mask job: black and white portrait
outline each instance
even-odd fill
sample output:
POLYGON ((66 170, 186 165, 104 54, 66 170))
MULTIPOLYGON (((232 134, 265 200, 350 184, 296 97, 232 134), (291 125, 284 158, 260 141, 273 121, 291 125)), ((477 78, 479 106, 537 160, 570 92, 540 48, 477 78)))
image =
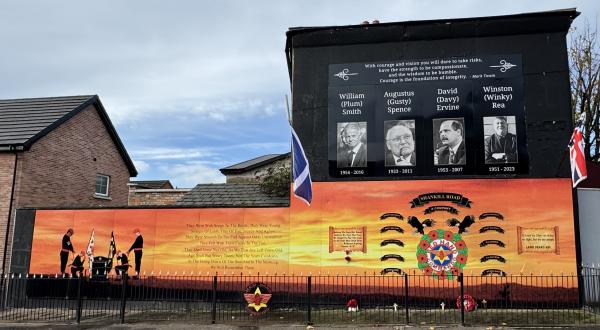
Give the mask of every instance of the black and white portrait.
POLYGON ((392 120, 384 122, 385 150, 385 166, 416 166, 415 138, 415 120, 392 120))
POLYGON ((464 118, 442 118, 440 119, 433 119, 433 134, 434 156, 434 165, 466 165, 466 150, 465 137, 464 118))
POLYGON ((516 128, 516 120, 515 116, 495 116, 493 117, 484 117, 483 120, 484 139, 485 161, 486 164, 506 163, 518 163, 518 154, 516 128))
POLYGON ((337 168, 358 167, 367 167, 367 122, 345 122, 343 123, 337 123, 337 168))

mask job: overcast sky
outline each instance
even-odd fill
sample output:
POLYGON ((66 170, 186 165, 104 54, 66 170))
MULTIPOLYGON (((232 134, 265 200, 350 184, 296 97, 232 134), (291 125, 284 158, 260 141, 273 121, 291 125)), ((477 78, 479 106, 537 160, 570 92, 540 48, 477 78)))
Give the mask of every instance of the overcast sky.
POLYGON ((289 130, 283 97, 290 92, 284 49, 286 32, 289 27, 343 25, 359 24, 364 20, 378 19, 383 22, 501 15, 576 7, 582 14, 574 23, 579 27, 586 19, 595 24, 600 14, 600 1, 466 1, 375 1, 282 1, 154 1, 150 0, 132 1, 51 1, 1 0, 0 8, 0 99, 98 94, 139 172, 137 180, 170 179, 177 187, 192 187, 199 183, 225 182, 218 169, 262 155, 289 151, 289 130))

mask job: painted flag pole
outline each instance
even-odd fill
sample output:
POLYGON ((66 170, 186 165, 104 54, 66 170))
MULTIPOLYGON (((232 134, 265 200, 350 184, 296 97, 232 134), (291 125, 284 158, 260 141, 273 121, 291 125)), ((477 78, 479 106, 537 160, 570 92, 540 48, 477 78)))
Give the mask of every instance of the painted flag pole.
POLYGON ((92 230, 89 241, 87 247, 86 252, 88 259, 89 265, 89 269, 91 273, 93 261, 93 257, 95 238, 95 231, 93 228, 92 230))
POLYGON ((585 112, 582 112, 580 117, 575 126, 574 131, 570 140, 569 145, 570 158, 572 179, 573 188, 575 188, 579 183, 587 178, 587 172, 586 165, 584 148, 583 133, 585 118, 585 112))

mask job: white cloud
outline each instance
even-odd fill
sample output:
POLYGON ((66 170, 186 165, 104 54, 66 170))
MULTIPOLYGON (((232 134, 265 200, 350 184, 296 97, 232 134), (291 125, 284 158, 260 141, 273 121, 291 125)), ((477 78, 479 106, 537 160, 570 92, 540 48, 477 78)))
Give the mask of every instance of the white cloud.
POLYGON ((384 23, 401 21, 498 15, 576 7, 583 13, 573 24, 579 25, 587 18, 594 23, 599 11, 600 1, 555 0, 539 1, 508 0, 496 1, 459 0, 443 2, 424 1, 352 0, 325 1, 312 0, 244 2, 238 0, 212 1, 111 0, 99 1, 62 0, 57 1, 0 1, 0 38, 3 62, 11 65, 0 65, 0 99, 9 98, 98 94, 143 177, 152 178, 172 178, 177 185, 192 187, 198 183, 224 180, 216 167, 228 166, 263 154, 290 151, 284 95, 290 93, 290 83, 284 50, 288 28, 302 26, 342 26, 377 19, 384 23))
POLYGON ((139 160, 156 160, 179 159, 194 159, 212 156, 216 154, 208 150, 210 148, 162 148, 148 147, 135 150, 131 152, 134 157, 139 160))
POLYGON ((278 98, 263 96, 247 95, 243 98, 222 98, 218 99, 213 97, 207 98, 196 97, 192 98, 170 98, 166 96, 157 99, 151 98, 139 99, 132 95, 126 98, 100 97, 113 122, 117 124, 127 124, 144 123, 150 118, 162 115, 192 118, 196 121, 205 120, 216 124, 254 117, 271 117, 284 112, 283 92, 278 98))
POLYGON ((141 174, 144 172, 148 171, 150 168, 150 164, 142 160, 138 160, 134 159, 132 160, 136 169, 138 170, 139 174, 141 174))
POLYGON ((187 163, 161 166, 161 172, 165 173, 177 187, 192 188, 200 183, 225 183, 225 176, 223 176, 217 168, 213 168, 200 162, 185 162, 187 163))
MULTIPOLYGON (((132 150, 131 153, 137 161, 176 160, 175 159, 204 161, 206 163, 210 163, 215 164, 214 159, 223 156, 223 151, 240 150, 279 150, 289 148, 289 143, 266 142, 264 143, 250 143, 236 144, 224 146, 205 147, 201 148, 176 148, 154 147, 148 147, 132 150)), ((217 162, 222 164, 222 161, 217 162)))

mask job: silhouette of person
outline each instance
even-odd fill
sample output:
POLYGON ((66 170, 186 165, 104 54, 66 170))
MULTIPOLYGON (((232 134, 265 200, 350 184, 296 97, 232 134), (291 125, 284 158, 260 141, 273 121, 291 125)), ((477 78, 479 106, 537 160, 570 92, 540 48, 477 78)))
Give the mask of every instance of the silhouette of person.
POLYGON ((134 242, 128 251, 129 254, 132 250, 134 251, 135 259, 135 267, 136 275, 140 274, 142 258, 143 254, 143 237, 141 234, 140 230, 136 228, 133 231, 136 236, 136 238, 134 242))
POLYGON ((127 254, 126 254, 120 250, 116 252, 118 253, 116 258, 119 263, 120 261, 120 265, 115 266, 115 270, 117 274, 117 275, 126 274, 127 274, 128 270, 130 267, 127 254))
POLYGON ((85 252, 84 251, 80 251, 80 253, 76 256, 71 264, 71 273, 73 278, 78 278, 78 273, 80 274, 79 275, 83 276, 85 256, 85 252))
POLYGON ((69 254, 70 253, 76 254, 75 253, 70 237, 74 234, 73 228, 69 228, 65 234, 62 239, 62 247, 60 253, 60 268, 61 274, 65 274, 65 270, 67 265, 69 254))

